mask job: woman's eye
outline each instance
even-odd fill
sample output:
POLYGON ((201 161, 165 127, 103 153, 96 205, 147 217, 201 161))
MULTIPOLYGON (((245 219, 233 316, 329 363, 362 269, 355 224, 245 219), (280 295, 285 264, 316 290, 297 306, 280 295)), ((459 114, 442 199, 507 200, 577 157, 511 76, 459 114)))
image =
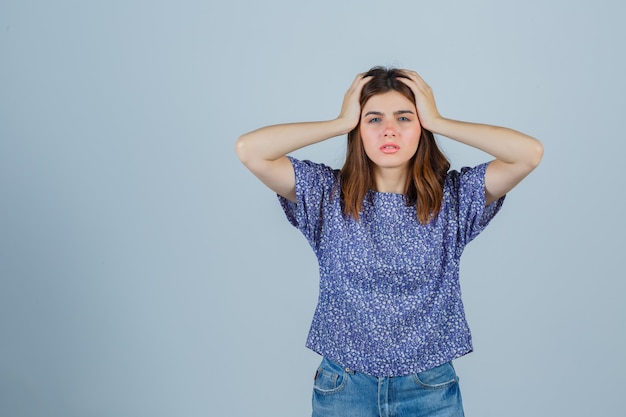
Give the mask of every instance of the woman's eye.
POLYGON ((372 118, 369 121, 369 123, 375 123, 380 122, 380 118, 376 117, 372 118))
POLYGON ((409 118, 405 116, 400 116, 398 120, 401 121, 410 121, 410 119, 409 118))

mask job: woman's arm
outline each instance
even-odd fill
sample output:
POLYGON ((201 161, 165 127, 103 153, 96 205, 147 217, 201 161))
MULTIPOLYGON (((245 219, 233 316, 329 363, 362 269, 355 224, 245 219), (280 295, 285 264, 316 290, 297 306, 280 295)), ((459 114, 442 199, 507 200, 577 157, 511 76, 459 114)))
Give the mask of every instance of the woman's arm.
POLYGON ((527 135, 508 128, 464 122, 442 118, 433 125, 433 132, 474 147, 488 153, 497 158, 489 164, 485 173, 485 193, 486 205, 494 202, 512 189, 540 163, 543 153, 543 147, 539 141, 527 135))
POLYGON ((236 151, 239 158, 245 166, 265 184, 276 193, 294 202, 296 201, 294 172, 291 163, 286 157, 288 153, 312 144, 347 133, 357 125, 360 117, 360 109, 359 100, 361 89, 371 77, 364 77, 360 73, 345 94, 340 115, 335 119, 327 121, 297 123, 268 126, 242 135, 236 142, 236 151))
POLYGON ((403 71, 410 78, 401 80, 411 87, 416 97, 416 105, 421 125, 432 132, 476 148, 488 153, 497 158, 489 164, 485 174, 485 192, 486 204, 490 204, 504 195, 513 188, 539 164, 543 155, 543 147, 538 140, 520 132, 508 128, 458 121, 442 117, 437 110, 432 90, 415 71, 403 71))

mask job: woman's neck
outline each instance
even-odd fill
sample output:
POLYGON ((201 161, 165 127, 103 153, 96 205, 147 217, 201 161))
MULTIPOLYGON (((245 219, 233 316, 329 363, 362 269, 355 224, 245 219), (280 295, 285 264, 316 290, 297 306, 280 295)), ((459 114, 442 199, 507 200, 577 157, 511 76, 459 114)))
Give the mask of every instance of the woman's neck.
POLYGON ((374 185, 376 191, 384 193, 392 193, 403 194, 405 193, 408 174, 406 168, 384 168, 376 167, 373 172, 374 176, 374 185))

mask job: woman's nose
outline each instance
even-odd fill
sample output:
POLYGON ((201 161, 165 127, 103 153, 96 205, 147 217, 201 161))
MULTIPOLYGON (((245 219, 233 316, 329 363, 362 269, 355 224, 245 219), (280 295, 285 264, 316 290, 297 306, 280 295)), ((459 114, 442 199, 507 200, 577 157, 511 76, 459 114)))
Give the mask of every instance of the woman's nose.
POLYGON ((391 137, 396 136, 397 131, 396 130, 394 125, 390 123, 387 123, 383 132, 385 137, 391 137))

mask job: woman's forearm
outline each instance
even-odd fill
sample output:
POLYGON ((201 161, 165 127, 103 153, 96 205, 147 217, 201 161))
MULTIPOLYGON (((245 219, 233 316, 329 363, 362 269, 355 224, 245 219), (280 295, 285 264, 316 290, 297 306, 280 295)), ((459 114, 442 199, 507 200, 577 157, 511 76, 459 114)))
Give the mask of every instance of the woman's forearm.
POLYGON ((406 79, 399 79, 409 86, 415 94, 417 111, 422 126, 434 133, 441 135, 484 151, 493 156, 502 163, 514 169, 511 177, 518 180, 538 165, 543 154, 543 147, 539 141, 527 135, 508 128, 465 122, 444 118, 438 112, 431 87, 414 71, 405 70, 406 79))
POLYGON ((293 151, 349 132, 358 125, 360 117, 360 106, 359 99, 362 87, 372 78, 359 74, 345 93, 340 114, 336 119, 326 121, 295 123, 269 126, 244 134, 237 140, 236 149, 238 155, 242 162, 247 165, 261 162, 274 161, 293 151))
POLYGON ((538 165, 543 154, 543 147, 537 139, 517 131, 508 128, 460 121, 448 119, 442 117, 428 127, 432 132, 481 150, 501 161, 508 164, 523 164, 533 168, 538 165))
POLYGON ((272 161, 298 149, 347 133, 353 125, 340 118, 327 121, 294 123, 268 126, 250 132, 243 135, 237 140, 236 148, 239 158, 245 163, 252 160, 259 160, 272 161))

